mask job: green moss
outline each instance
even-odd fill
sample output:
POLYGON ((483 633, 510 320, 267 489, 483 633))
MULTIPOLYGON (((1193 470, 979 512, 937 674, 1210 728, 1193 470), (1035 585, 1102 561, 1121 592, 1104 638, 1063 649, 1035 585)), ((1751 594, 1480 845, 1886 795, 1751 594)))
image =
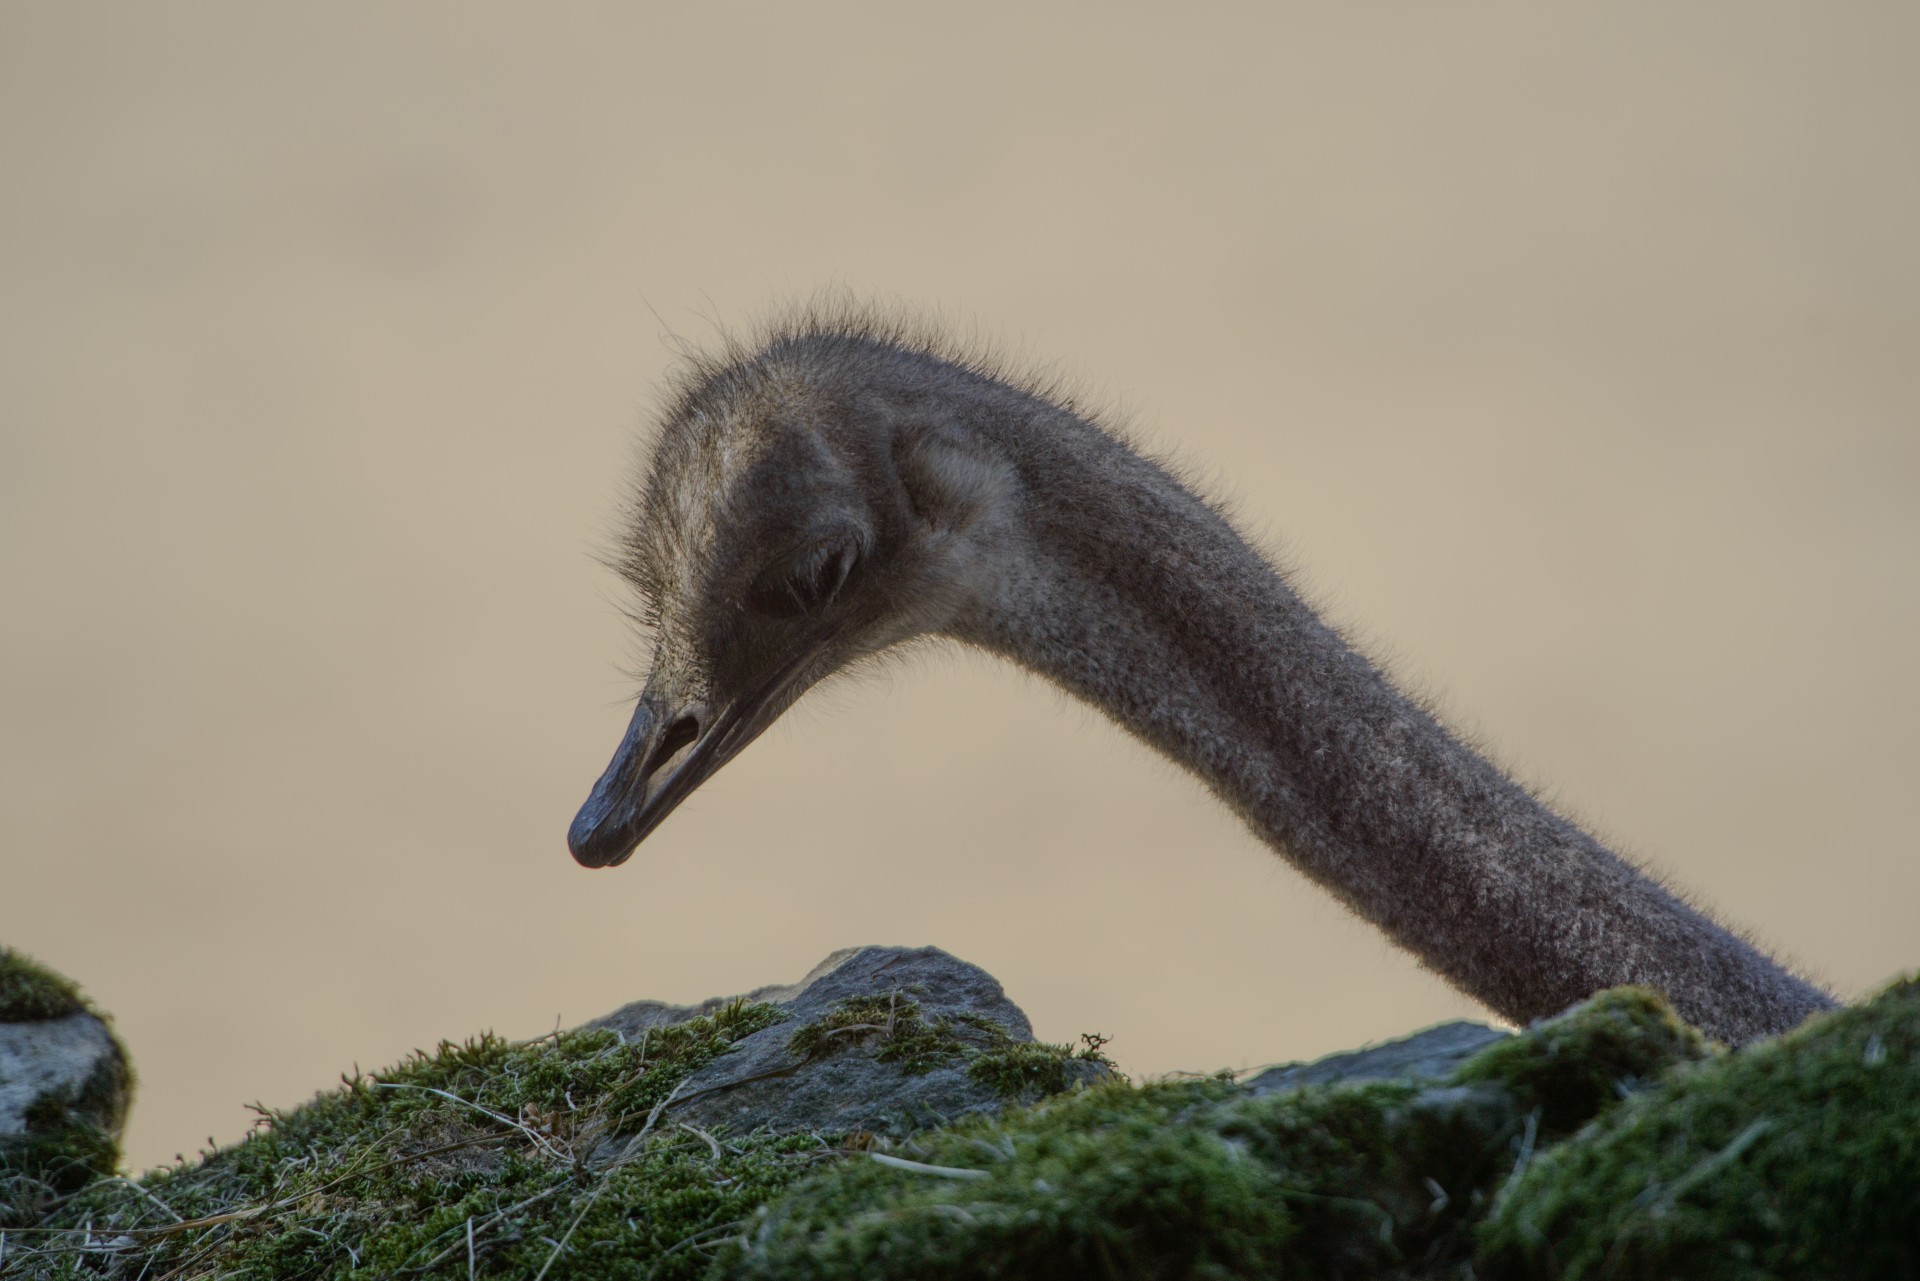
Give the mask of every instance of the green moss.
POLYGON ((575 1278, 696 1277, 708 1266, 707 1237, 737 1221, 832 1150, 814 1136, 728 1138, 681 1128, 657 1108, 686 1076, 781 1017, 773 1007, 735 1003, 712 1016, 624 1041, 611 1031, 575 1032, 518 1044, 489 1035, 415 1055, 387 1072, 353 1078, 299 1109, 262 1112, 261 1128, 240 1143, 147 1176, 136 1186, 117 1180, 94 1184, 68 1199, 27 1238, 39 1247, 23 1254, 19 1235, 9 1235, 7 1267, 25 1277, 184 1272, 266 1279, 406 1275, 467 1276, 470 1227, 474 1267, 491 1278, 531 1278, 561 1251, 549 1276, 575 1278), (127 1244, 121 1252, 73 1251, 74 1241, 119 1238, 127 1244))
POLYGON ((1425 1276, 1465 1262, 1471 1251, 1471 1227, 1500 1177, 1524 1121, 1504 1092, 1492 1087, 1425 1087, 1408 1082, 1372 1082, 1305 1089, 1245 1103, 1220 1132, 1245 1141, 1248 1153, 1278 1171, 1299 1227, 1280 1259, 1299 1275, 1365 1277, 1412 1271, 1425 1276))
POLYGON ((1521 1123, 1517 1111, 1492 1087, 1425 1090, 1399 1082, 1313 1089, 1249 1099, 1224 1079, 1132 1086, 1118 1083, 1051 1098, 1032 1107, 919 1135, 888 1152, 823 1169, 762 1212, 723 1258, 721 1274, 746 1278, 1176 1277, 1377 1276, 1385 1269, 1442 1259, 1465 1261, 1471 1213, 1506 1166, 1508 1148, 1521 1123))
POLYGON ((63 1018, 87 1009, 77 984, 16 951, 0 946, 0 1022, 29 1022, 63 1018))
POLYGON ((1111 1069, 1114 1062, 1100 1050, 1107 1038, 1088 1034, 1079 1048, 1061 1044, 1017 1041, 995 1020, 972 1013, 926 1021, 917 1003, 897 993, 852 998, 839 1002, 831 1013, 796 1030, 788 1041, 789 1051, 808 1059, 834 1053, 848 1046, 878 1039, 880 1047, 874 1058, 897 1064, 907 1073, 920 1074, 945 1065, 964 1063, 969 1077, 1011 1102, 1028 1102, 1067 1090, 1073 1084, 1067 1066, 1076 1061, 1097 1062, 1111 1069))
POLYGON ((1541 1155, 1503 1196, 1482 1232, 1481 1276, 1496 1278, 1770 1278, 1792 1276, 1862 1279, 1920 1275, 1920 1048, 1920 983, 1909 978, 1868 1003, 1816 1019, 1793 1034, 1672 1073, 1659 1090, 1629 1100, 1576 1139, 1541 1155))
POLYGON ((1231 1087, 1213 1083, 1135 1088, 1119 1086, 1066 1095, 1001 1122, 975 1120, 916 1138, 892 1152, 832 1166, 759 1214, 721 1262, 721 1275, 746 1278, 1130 1276, 1231 1275, 1260 1259, 1268 1243, 1287 1234, 1291 1218, 1267 1171, 1207 1130, 1172 1123, 1185 1110, 1220 1100, 1231 1087), (898 1159, 918 1163, 917 1169, 887 1163, 898 1159))
POLYGON ((488 1034, 459 1046, 445 1042, 432 1054, 419 1053, 377 1078, 377 1088, 410 1092, 421 1107, 440 1107, 421 1093, 436 1090, 460 1094, 479 1107, 514 1116, 523 1110, 556 1115, 578 1110, 580 1098, 595 1100, 591 1113, 599 1122, 619 1128, 663 1099, 679 1078, 652 1069, 670 1063, 683 1076, 727 1051, 735 1041, 779 1022, 782 1016, 774 1007, 733 1002, 706 1018, 648 1031, 636 1042, 604 1030, 572 1031, 530 1042, 510 1042, 488 1034))
POLYGON ((1681 1021, 1659 994, 1643 988, 1619 987, 1602 993, 1563 1014, 1480 1052, 1455 1075, 1462 1083, 1493 1082, 1509 1088, 1523 1107, 1539 1109, 1541 1138, 1561 1138, 1679 1064, 1707 1059, 1713 1051, 1697 1031, 1681 1021))
POLYGON ((1093 1034, 1083 1035, 1081 1047, 1041 1042, 1015 1042, 1003 1035, 992 1048, 974 1057, 968 1065, 968 1075, 1009 1101, 1029 1100, 1063 1092, 1070 1087, 1069 1066, 1076 1062, 1097 1062, 1112 1071, 1115 1063, 1101 1050, 1107 1039, 1093 1034))
POLYGON ((76 1094, 50 1094, 39 1099, 25 1113, 25 1132, 0 1136, 0 1229, 23 1227, 36 1221, 60 1197, 74 1192, 117 1169, 120 1153, 118 1137, 124 1112, 113 1110, 113 1101, 125 1102, 124 1073, 103 1068, 76 1094), (118 1095, 110 1095, 115 1080, 121 1081, 118 1095))
POLYGON ((1041 1043, 1024 1043, 1006 1046, 983 1053, 968 1063, 968 1076, 1008 1100, 1019 1099, 1030 1091, 1040 1096, 1061 1093, 1068 1086, 1067 1065, 1071 1057, 1071 1047, 1041 1043))
POLYGON ((880 1061, 894 1063, 910 1074, 921 1074, 963 1057, 967 1048, 948 1017, 924 1021, 918 1004, 896 993, 852 998, 839 1002, 831 1013, 798 1029, 788 1041, 789 1050, 808 1059, 819 1057, 877 1038, 882 1044, 875 1057, 880 1061))

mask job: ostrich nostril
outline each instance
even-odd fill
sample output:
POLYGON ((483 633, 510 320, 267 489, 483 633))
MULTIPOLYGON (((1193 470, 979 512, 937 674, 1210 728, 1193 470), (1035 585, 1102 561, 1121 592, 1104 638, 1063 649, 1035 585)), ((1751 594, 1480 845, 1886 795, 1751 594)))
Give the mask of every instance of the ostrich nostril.
POLYGON ((698 739, 701 725, 695 715, 687 714, 679 717, 668 727, 655 748, 641 774, 642 779, 650 779, 677 753, 698 739))

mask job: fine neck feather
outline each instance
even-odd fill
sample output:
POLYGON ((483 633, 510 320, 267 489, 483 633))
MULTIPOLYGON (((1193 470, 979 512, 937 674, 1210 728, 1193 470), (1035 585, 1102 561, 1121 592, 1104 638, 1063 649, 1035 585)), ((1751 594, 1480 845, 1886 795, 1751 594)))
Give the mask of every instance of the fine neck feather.
POLYGON ((1553 1013, 1603 988, 1632 982, 1661 990, 1682 1016, 1713 1037, 1736 1044, 1781 1032, 1833 1000, 1667 890, 1543 804, 1448 731, 1322 621, 1229 523, 1163 470, 1074 414, 1058 410, 979 423, 1015 466, 1023 491, 1024 548, 996 600, 956 629, 956 635, 1046 676, 1194 772, 1279 853, 1466 993, 1520 1024, 1553 1013))

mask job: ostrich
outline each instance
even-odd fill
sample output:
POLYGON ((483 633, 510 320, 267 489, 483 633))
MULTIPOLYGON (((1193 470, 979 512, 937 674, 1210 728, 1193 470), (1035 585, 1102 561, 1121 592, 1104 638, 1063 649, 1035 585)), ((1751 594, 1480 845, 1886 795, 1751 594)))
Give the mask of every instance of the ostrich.
POLYGON ((1687 903, 1546 806, 1442 726, 1321 619, 1215 507, 1061 395, 912 324, 845 307, 801 313, 749 346, 730 341, 718 356, 691 355, 669 404, 614 564, 638 591, 653 644, 652 669, 621 744, 568 831, 572 855, 589 868, 618 865, 679 803, 823 678, 915 638, 943 637, 999 655, 1046 677, 1191 771, 1282 856, 1465 993, 1522 1025, 1618 983, 1653 986, 1706 1034, 1735 1045, 1789 1029, 1834 1000, 1687 903))

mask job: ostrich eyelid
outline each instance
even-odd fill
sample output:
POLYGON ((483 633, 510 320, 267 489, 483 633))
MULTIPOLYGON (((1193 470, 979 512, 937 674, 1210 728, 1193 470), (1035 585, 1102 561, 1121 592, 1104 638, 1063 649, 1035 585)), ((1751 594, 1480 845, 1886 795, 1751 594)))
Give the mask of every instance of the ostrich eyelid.
POLYGON ((852 540, 834 539, 818 544, 799 555, 776 561, 763 571, 748 593, 749 602, 766 614, 790 617, 816 610, 837 600, 853 576, 860 559, 860 551, 852 540))

